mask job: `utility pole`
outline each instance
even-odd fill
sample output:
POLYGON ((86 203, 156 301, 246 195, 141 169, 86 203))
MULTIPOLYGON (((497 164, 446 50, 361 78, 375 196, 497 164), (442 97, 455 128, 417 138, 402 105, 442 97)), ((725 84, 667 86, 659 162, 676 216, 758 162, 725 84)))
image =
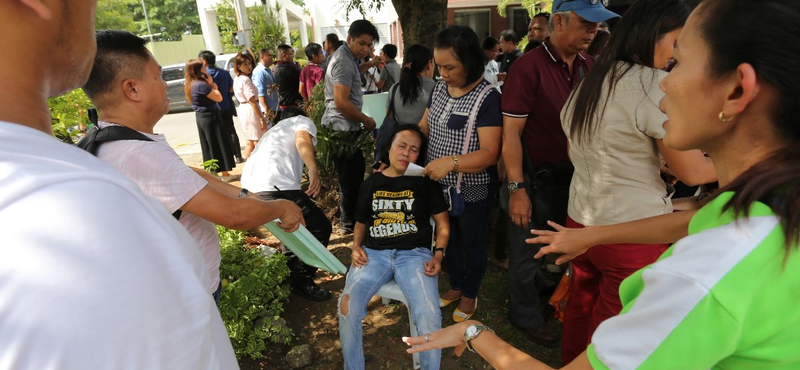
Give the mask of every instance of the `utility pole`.
POLYGON ((141 0, 141 4, 143 8, 144 14, 145 19, 148 33, 148 36, 152 42, 153 38, 153 37, 150 25, 147 11, 144 0, 141 0))
POLYGON ((233 0, 233 2, 238 28, 238 32, 242 32, 244 35, 244 47, 251 48, 252 46, 251 30, 249 24, 247 13, 247 8, 246 8, 244 0, 233 0))

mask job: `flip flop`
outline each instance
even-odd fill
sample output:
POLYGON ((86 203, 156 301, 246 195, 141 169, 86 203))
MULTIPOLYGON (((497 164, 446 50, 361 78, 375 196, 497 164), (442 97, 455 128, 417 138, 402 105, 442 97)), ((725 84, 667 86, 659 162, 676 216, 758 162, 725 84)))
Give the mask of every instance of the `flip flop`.
POLYGON ((452 318, 454 322, 459 323, 469 319, 472 317, 477 309, 478 300, 476 297, 475 302, 475 308, 473 312, 474 313, 468 314, 466 313, 457 308, 455 310, 453 313, 452 318))
POLYGON ((439 307, 442 308, 447 306, 452 303, 461 299, 460 295, 459 297, 455 298, 456 299, 449 300, 439 297, 439 307))

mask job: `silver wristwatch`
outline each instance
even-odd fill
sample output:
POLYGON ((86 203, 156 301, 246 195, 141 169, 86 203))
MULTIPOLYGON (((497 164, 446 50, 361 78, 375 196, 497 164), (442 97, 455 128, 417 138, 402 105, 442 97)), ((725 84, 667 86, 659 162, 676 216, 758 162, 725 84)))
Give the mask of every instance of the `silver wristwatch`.
POLYGON ((470 340, 475 338, 483 331, 489 331, 494 333, 494 330, 493 330, 487 326, 483 325, 474 324, 469 326, 466 330, 464 335, 464 339, 467 349, 474 353, 474 350, 470 344, 470 340))
POLYGON ((524 188, 526 184, 523 182, 508 181, 507 188, 509 192, 515 192, 524 188))

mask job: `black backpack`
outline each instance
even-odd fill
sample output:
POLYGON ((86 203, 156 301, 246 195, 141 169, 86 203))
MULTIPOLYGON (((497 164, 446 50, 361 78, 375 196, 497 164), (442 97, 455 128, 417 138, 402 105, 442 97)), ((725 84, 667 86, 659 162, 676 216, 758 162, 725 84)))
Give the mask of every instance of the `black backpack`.
MULTIPOLYGON (((124 140, 153 141, 154 140, 129 127, 113 125, 100 129, 97 125, 97 114, 93 107, 88 113, 90 119, 94 125, 88 128, 84 137, 78 142, 77 146, 82 149, 96 156, 99 148, 103 143, 124 140)), ((180 218, 182 211, 179 209, 172 214, 177 221, 180 218)))

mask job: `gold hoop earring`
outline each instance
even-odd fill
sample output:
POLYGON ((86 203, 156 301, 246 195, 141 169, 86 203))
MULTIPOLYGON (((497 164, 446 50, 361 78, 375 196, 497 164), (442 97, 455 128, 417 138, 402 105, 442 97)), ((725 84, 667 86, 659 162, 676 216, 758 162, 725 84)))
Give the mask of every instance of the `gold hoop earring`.
POLYGON ((734 117, 735 115, 730 116, 732 117, 726 118, 724 116, 724 111, 721 111, 718 116, 718 119, 723 122, 727 122, 731 121, 734 117))

